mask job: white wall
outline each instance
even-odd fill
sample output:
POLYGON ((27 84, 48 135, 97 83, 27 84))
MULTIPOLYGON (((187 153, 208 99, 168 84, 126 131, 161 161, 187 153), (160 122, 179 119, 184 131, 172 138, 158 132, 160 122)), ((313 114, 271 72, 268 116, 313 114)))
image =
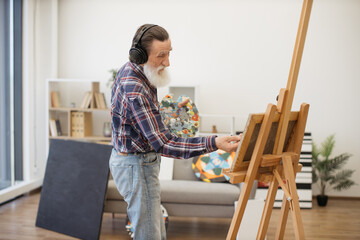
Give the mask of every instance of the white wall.
MULTIPOLYGON (((156 23, 166 28, 171 35, 173 50, 171 61, 171 71, 174 84, 199 85, 198 109, 205 114, 236 114, 236 129, 242 129, 249 113, 264 112, 268 102, 274 103, 279 90, 286 85, 302 4, 301 0, 242 0, 216 0, 178 1, 172 0, 138 1, 62 0, 58 3, 58 78, 86 78, 107 80, 110 76, 108 69, 120 67, 126 60, 132 37, 137 27, 144 23, 156 23)), ((346 167, 358 170, 353 177, 354 181, 360 184, 360 155, 359 105, 360 47, 360 0, 315 0, 313 7, 293 108, 297 110, 301 102, 311 103, 307 130, 312 132, 314 141, 320 142, 332 133, 336 134, 335 154, 347 152, 354 154, 346 167)), ((330 191, 330 195, 353 196, 360 197, 360 185, 339 193, 330 191)), ((45 79, 39 79, 38 85, 45 83, 45 79)))

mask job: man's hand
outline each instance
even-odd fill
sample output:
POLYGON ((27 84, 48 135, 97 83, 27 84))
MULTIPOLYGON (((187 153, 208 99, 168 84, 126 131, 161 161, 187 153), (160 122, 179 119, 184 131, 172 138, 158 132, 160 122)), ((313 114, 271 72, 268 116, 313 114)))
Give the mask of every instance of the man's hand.
POLYGON ((189 103, 190 99, 188 98, 186 98, 183 102, 179 102, 178 104, 178 108, 182 108, 184 106, 188 103, 189 103))
POLYGON ((242 135, 238 135, 240 136, 226 136, 216 137, 215 139, 215 143, 217 148, 223 150, 227 152, 235 152, 238 146, 242 135))

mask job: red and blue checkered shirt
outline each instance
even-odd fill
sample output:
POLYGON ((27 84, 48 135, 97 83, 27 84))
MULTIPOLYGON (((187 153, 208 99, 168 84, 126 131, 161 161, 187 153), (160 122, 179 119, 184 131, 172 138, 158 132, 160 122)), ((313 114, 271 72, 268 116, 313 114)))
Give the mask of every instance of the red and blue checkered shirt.
POLYGON ((157 97, 157 90, 149 82, 145 75, 141 66, 128 61, 118 72, 112 89, 111 100, 112 132, 112 144, 116 151, 125 153, 148 152, 154 151, 160 153, 164 156, 179 158, 188 158, 217 150, 215 143, 215 136, 203 137, 184 138, 178 137, 170 131, 161 119, 157 97))

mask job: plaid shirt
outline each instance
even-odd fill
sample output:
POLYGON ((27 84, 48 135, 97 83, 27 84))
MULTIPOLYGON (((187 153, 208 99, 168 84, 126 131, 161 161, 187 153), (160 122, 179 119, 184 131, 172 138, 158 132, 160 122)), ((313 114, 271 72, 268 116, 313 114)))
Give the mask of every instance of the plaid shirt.
POLYGON ((170 132, 166 125, 162 121, 159 109, 159 104, 157 100, 157 90, 150 84, 143 71, 142 67, 128 61, 118 72, 112 89, 111 100, 112 132, 112 144, 117 152, 133 153, 138 152, 147 152, 154 151, 160 153, 164 156, 179 158, 188 158, 217 150, 215 143, 215 136, 205 137, 181 138, 170 132))

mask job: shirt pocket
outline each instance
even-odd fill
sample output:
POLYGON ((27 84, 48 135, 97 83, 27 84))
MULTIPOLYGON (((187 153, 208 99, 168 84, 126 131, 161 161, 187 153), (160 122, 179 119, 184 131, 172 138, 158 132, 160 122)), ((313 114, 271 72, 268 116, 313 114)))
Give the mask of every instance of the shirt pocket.
POLYGON ((133 191, 133 166, 131 165, 111 165, 111 170, 113 177, 115 183, 120 194, 126 199, 129 194, 133 191))

